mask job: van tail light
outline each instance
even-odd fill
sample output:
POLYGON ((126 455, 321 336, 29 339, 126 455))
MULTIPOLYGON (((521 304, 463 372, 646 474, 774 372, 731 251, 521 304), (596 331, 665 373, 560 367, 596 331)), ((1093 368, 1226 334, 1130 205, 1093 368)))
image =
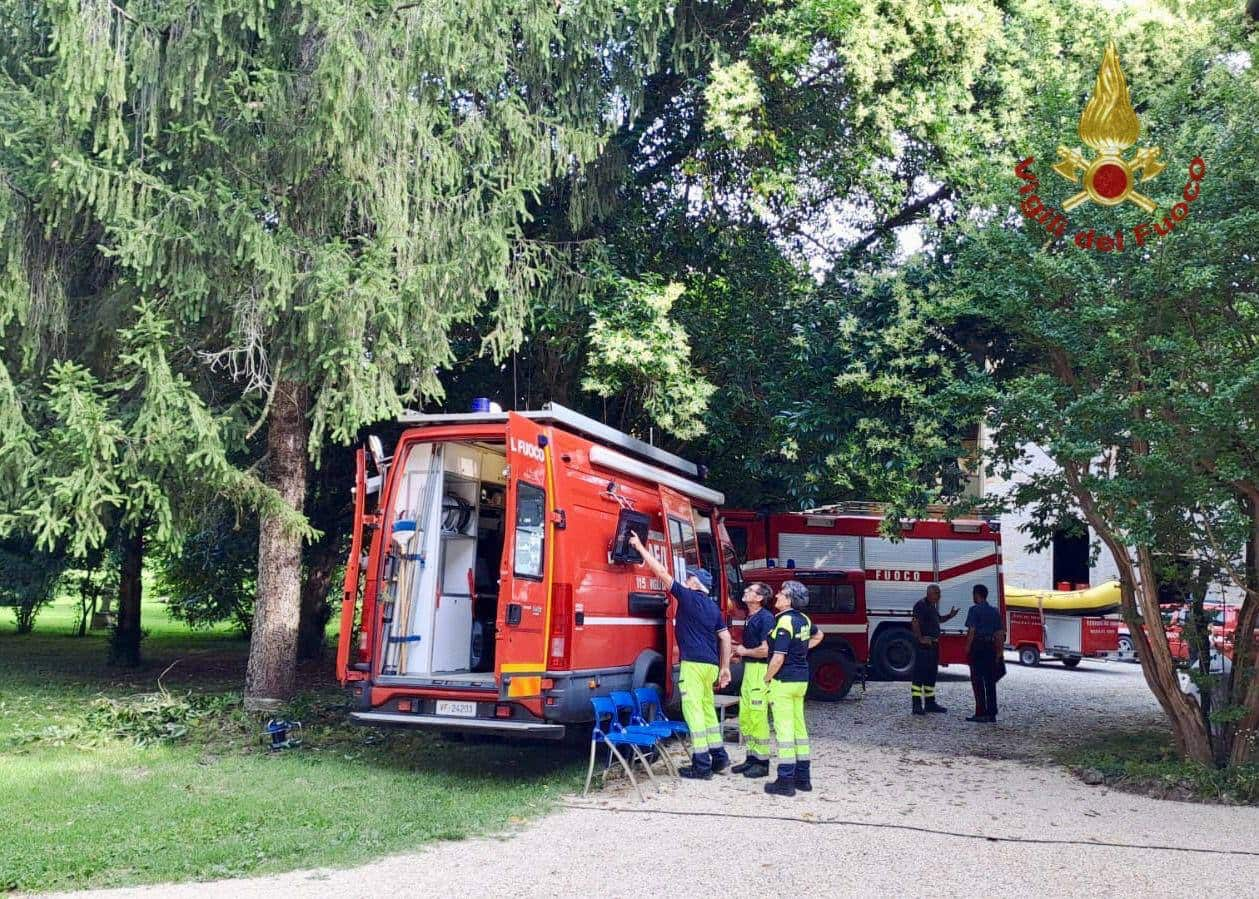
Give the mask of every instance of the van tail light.
POLYGON ((573 589, 571 584, 557 583, 552 590, 551 627, 549 637, 548 670, 567 669, 570 665, 573 625, 573 589))

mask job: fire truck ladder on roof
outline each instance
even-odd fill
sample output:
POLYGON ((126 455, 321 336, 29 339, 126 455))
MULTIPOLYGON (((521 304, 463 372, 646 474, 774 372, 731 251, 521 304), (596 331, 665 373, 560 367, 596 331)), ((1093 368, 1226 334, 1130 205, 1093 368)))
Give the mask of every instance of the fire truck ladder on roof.
MULTIPOLYGON (((801 514, 814 515, 848 515, 878 517, 886 517, 890 509, 889 504, 877 502, 859 501, 846 501, 804 510, 801 514)), ((974 516, 987 520, 996 518, 996 510, 989 507, 976 507, 960 512, 954 507, 941 504, 930 504, 924 508, 923 519, 934 520, 946 520, 952 515, 963 514, 969 517, 974 516)))

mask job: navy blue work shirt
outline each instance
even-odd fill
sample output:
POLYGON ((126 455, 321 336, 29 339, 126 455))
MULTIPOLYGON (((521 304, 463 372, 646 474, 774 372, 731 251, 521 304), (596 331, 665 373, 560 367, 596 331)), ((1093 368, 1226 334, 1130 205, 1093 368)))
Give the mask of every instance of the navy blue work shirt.
POLYGON ((972 604, 968 612, 965 624, 967 628, 974 628, 976 637, 990 638, 1000 631, 1004 630, 1004 622, 1000 613, 994 607, 985 601, 972 604))
POLYGON ((704 592, 688 588, 675 579, 669 591, 677 600, 678 605, 675 624, 675 636, 679 647, 681 660, 718 665, 719 661, 717 635, 727 628, 717 604, 704 592))
MULTIPOLYGON (((745 649, 754 649, 767 642, 775 622, 774 615, 765 608, 761 608, 754 614, 747 619, 744 626, 741 643, 745 649)), ((755 662, 767 662, 768 658, 748 658, 744 661, 755 662)))
POLYGON ((773 654, 783 654, 784 662, 773 679, 786 682, 806 682, 810 679, 807 655, 809 638, 817 633, 817 628, 805 614, 792 608, 777 614, 770 639, 770 649, 773 654))

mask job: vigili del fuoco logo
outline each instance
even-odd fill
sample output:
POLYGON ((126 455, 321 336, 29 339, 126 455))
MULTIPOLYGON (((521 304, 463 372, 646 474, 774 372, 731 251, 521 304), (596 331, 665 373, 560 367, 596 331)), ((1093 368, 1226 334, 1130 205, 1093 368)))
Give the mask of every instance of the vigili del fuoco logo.
MULTIPOLYGON (((1167 167, 1160 159, 1160 148, 1140 146, 1131 156, 1124 155, 1140 138, 1141 125, 1133 106, 1113 39, 1106 47, 1091 97, 1080 119, 1078 130, 1081 140, 1096 153, 1089 158, 1080 148, 1057 147, 1058 161, 1050 168, 1056 175, 1080 188, 1061 203, 1062 212, 1047 206, 1037 193, 1041 184, 1031 167, 1036 158, 1030 156, 1017 163, 1015 173, 1022 180, 1020 209, 1026 217, 1043 225, 1054 238, 1062 238, 1072 225, 1065 214, 1089 202, 1108 207, 1131 203, 1155 217, 1132 228, 1132 239, 1139 248, 1155 237, 1165 236, 1188 216, 1191 204, 1197 200, 1206 165, 1201 157, 1195 157, 1189 164, 1180 199, 1158 220, 1159 202, 1137 189, 1155 178, 1167 167)), ((1111 235, 1090 228, 1074 231, 1073 240, 1078 248, 1107 252, 1122 252, 1125 247, 1125 230, 1120 226, 1111 235)))

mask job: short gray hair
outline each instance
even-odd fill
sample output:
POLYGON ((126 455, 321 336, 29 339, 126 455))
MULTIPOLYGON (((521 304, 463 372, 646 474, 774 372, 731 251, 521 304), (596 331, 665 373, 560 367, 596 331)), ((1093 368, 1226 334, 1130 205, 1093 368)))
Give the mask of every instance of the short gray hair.
POLYGON ((789 580, 782 583, 781 591, 786 595, 790 602, 792 608, 798 611, 807 607, 809 603, 809 595, 807 587, 801 582, 797 580, 789 580))

